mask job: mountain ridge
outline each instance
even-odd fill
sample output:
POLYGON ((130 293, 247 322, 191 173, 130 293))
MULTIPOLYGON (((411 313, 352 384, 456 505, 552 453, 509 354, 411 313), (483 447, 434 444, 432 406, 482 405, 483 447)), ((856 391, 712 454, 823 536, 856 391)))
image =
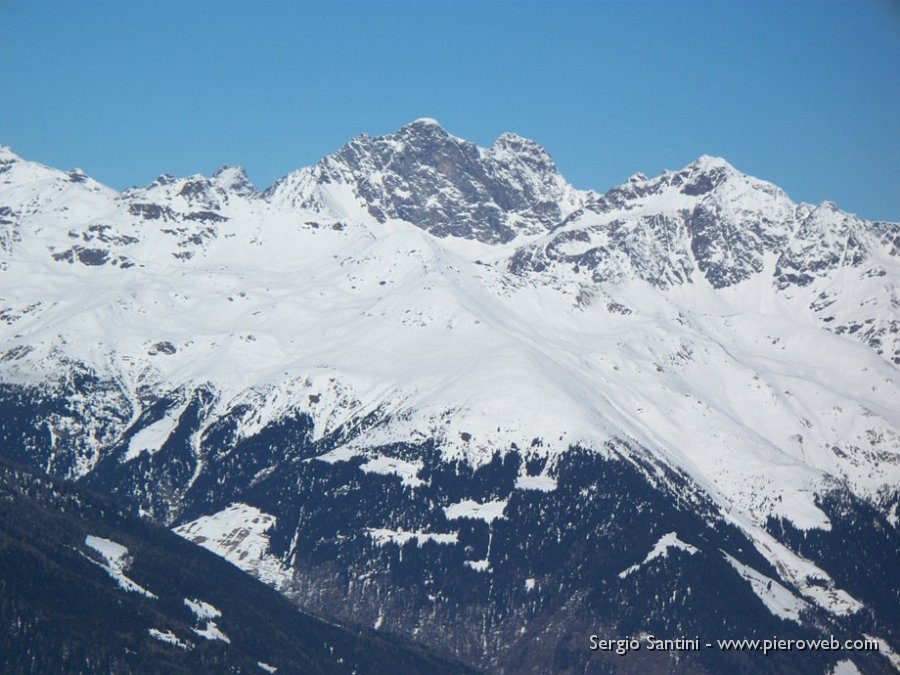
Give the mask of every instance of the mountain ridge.
MULTIPOLYGON (((782 190, 710 156, 652 178, 637 175, 602 195, 568 186, 540 145, 506 134, 487 150, 452 136, 431 121, 419 121, 383 137, 360 136, 316 165, 295 171, 263 192, 253 191, 240 171, 160 180, 118 194, 90 179, 7 158, 0 166, 0 272, 8 281, 0 297, 0 430, 17 460, 92 485, 146 516, 196 536, 219 536, 239 513, 271 517, 271 548, 251 571, 283 565, 285 593, 341 617, 364 605, 376 623, 413 636, 432 611, 445 618, 482 606, 464 591, 470 574, 481 583, 502 567, 519 586, 550 572, 527 551, 548 549, 547 527, 581 532, 595 516, 578 501, 599 488, 572 470, 579 462, 617 487, 616 500, 645 528, 641 508, 663 512, 677 539, 701 551, 709 572, 736 589, 756 574, 773 580, 809 620, 760 598, 762 612, 808 627, 835 621, 892 636, 892 616, 838 554, 837 534, 873 516, 884 531, 859 547, 878 557, 891 548, 900 515, 900 419, 898 415, 900 224, 864 221, 828 205, 794 204, 782 190), (408 572, 424 584, 449 565, 447 586, 420 597, 397 581, 408 572), (376 559, 380 581, 357 587, 331 559, 364 573, 376 559), (702 504, 703 524, 687 514, 683 504, 702 504), (340 509, 353 532, 327 517, 340 509)), ((487 605, 501 634, 485 661, 465 638, 431 636, 442 649, 482 667, 512 667, 510 619, 526 610, 520 588, 508 587, 509 609, 487 605)), ((605 593, 624 592, 617 574, 639 560, 599 559, 605 593)), ((585 571, 555 548, 569 570, 572 593, 585 592, 585 571)), ((562 596, 550 594, 540 622, 560 611, 562 596)), ((875 574, 895 596, 900 589, 888 570, 875 574)), ((635 545, 614 528, 620 553, 635 545)), ((578 610, 598 620, 589 602, 578 610)))

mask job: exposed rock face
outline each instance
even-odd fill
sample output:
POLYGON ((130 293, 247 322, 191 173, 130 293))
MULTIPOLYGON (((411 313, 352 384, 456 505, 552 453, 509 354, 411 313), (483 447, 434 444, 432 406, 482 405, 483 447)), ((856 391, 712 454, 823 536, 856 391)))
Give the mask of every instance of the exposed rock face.
POLYGON ((274 202, 318 209, 326 208, 327 199, 322 195, 322 187, 335 183, 348 186, 354 195, 365 203, 370 214, 381 222, 391 217, 413 223, 439 237, 451 236, 476 239, 486 243, 506 243, 522 232, 538 232, 549 229, 560 221, 563 213, 572 209, 581 198, 563 181, 547 151, 533 142, 512 134, 504 134, 487 150, 449 134, 433 120, 418 120, 394 134, 375 138, 364 136, 358 137, 311 169, 303 169, 282 179, 265 194, 274 202))

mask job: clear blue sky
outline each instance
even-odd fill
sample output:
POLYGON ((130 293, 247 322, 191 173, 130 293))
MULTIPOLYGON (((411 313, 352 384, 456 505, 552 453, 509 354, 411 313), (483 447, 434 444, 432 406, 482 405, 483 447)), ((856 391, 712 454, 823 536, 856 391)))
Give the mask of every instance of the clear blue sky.
POLYGON ((649 174, 680 167, 704 153, 724 156, 739 169, 779 184, 796 200, 816 202, 829 199, 865 217, 900 220, 900 4, 895 0, 775 2, 467 2, 463 1, 275 2, 44 2, 0 0, 0 142, 27 158, 66 169, 78 166, 114 188, 146 183, 160 173, 209 173, 224 163, 244 165, 254 182, 264 187, 290 170, 313 163, 359 133, 385 134, 420 116, 436 117, 450 132, 485 146, 509 129, 547 146, 564 175, 578 187, 605 190, 638 170, 649 174))

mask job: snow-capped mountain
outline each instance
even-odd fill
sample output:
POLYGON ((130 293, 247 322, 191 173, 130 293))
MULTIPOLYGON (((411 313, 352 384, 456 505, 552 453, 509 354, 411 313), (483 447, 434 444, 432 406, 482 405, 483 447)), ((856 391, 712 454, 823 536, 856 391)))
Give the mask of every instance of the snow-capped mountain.
POLYGON ((530 140, 508 133, 504 134, 487 150, 449 134, 433 119, 420 119, 392 135, 374 138, 364 135, 353 140, 333 155, 325 158, 314 167, 296 171, 276 183, 263 195, 276 206, 330 212, 353 217, 361 205, 380 224, 392 219, 411 223, 439 237, 454 236, 490 243, 510 242, 519 234, 545 232, 580 205, 584 197, 563 180, 546 150, 530 140))
MULTIPOLYGON (((547 151, 531 141, 506 133, 486 150, 451 135, 432 120, 418 120, 389 136, 356 138, 336 153, 257 192, 241 169, 224 168, 210 178, 161 176, 146 187, 116 192, 75 171, 64 173, 0 151, 0 410, 0 433, 14 458, 101 489, 242 565, 310 608, 339 617, 359 617, 489 669, 604 669, 615 663, 584 648, 591 631, 711 631, 710 625, 751 634, 836 630, 873 631, 897 649, 900 584, 891 562, 900 550, 900 389, 896 364, 900 363, 900 224, 862 221, 832 205, 796 204, 781 190, 710 156, 652 179, 639 174, 604 194, 574 189, 561 177, 547 151)), ((863 668, 889 667, 887 658, 852 655, 863 668)), ((715 654, 745 664, 754 654, 715 654)), ((717 670, 711 654, 691 660, 717 670)))

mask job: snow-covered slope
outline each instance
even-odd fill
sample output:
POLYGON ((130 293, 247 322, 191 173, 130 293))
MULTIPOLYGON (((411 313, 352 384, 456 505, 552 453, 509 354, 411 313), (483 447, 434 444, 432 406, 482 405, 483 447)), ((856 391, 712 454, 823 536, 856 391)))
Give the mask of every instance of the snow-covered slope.
MULTIPOLYGON (((213 179, 160 177, 147 188, 113 192, 76 173, 62 173, 5 154, 1 202, 7 213, 3 305, 4 378, 22 383, 61 377, 60 359, 76 360, 119 382, 135 410, 108 438, 126 433, 140 410, 140 388, 170 391, 210 382, 219 395, 212 416, 249 401, 251 410, 238 435, 251 435, 270 421, 298 409, 312 414, 318 437, 371 415, 367 425, 349 440, 345 452, 361 453, 380 444, 433 437, 448 455, 483 461, 514 442, 521 448, 543 438, 540 453, 563 453, 572 444, 596 448, 617 435, 637 440, 687 470, 724 501, 763 523, 769 515, 786 516, 802 527, 828 525, 812 500, 835 479, 870 501, 900 483, 896 370, 886 361, 897 358, 897 228, 862 222, 829 206, 797 206, 775 187, 742 175, 722 160, 704 157, 682 171, 635 180, 601 197, 577 192, 563 183, 545 152, 534 144, 506 134, 488 151, 448 135, 432 121, 418 121, 387 138, 358 138, 311 170, 285 177, 261 199, 238 170, 222 170, 213 179), (461 208, 475 208, 491 199, 484 179, 512 205, 496 211, 508 222, 550 198, 563 202, 554 212, 508 234, 484 237, 461 223, 461 208), (386 209, 389 199, 422 206, 406 217, 413 220, 430 209, 424 195, 445 197, 457 211, 435 211, 426 223, 404 221, 402 207, 386 209), (564 219, 574 200, 588 204, 564 219)), ((89 470, 100 448, 85 447, 73 475, 89 470)), ((491 232, 508 232, 490 218, 471 217, 491 232)), ((51 436, 65 430, 65 419, 47 420, 51 436)), ((126 461, 144 449, 134 437, 126 461)))
MULTIPOLYGON (((767 556, 778 550, 769 526, 774 519, 798 529, 827 531, 833 526, 821 500, 835 491, 851 495, 897 527, 900 492, 900 296, 900 225, 866 222, 833 206, 796 204, 781 190, 710 156, 652 179, 639 174, 603 195, 567 185, 543 147, 508 133, 487 150, 450 135, 432 120, 419 120, 389 136, 356 138, 337 152, 258 193, 240 169, 223 168, 211 178, 162 176, 148 186, 118 193, 75 171, 63 173, 0 150, 0 371, 7 401, 36 396, 47 403, 21 453, 38 466, 72 478, 141 471, 179 444, 190 450, 164 504, 139 490, 133 496, 146 513, 170 522, 221 512, 239 496, 196 512, 203 476, 234 447, 297 419, 309 420, 309 439, 321 452, 303 461, 347 465, 362 474, 394 474, 413 492, 429 484, 426 462, 414 454, 388 456, 385 448, 431 445, 445 462, 460 460, 475 468, 511 451, 542 466, 537 472, 521 468, 515 491, 557 490, 555 465, 574 447, 616 459, 623 441, 626 461, 651 460, 684 476, 767 556)), ((249 480, 263 482, 285 460, 272 446, 249 480)), ((800 565, 787 552, 782 579, 804 594, 804 584, 787 571, 800 565)), ((384 523, 389 531, 418 531, 415 527, 384 523)), ((484 495, 481 504, 509 496, 484 495)))

